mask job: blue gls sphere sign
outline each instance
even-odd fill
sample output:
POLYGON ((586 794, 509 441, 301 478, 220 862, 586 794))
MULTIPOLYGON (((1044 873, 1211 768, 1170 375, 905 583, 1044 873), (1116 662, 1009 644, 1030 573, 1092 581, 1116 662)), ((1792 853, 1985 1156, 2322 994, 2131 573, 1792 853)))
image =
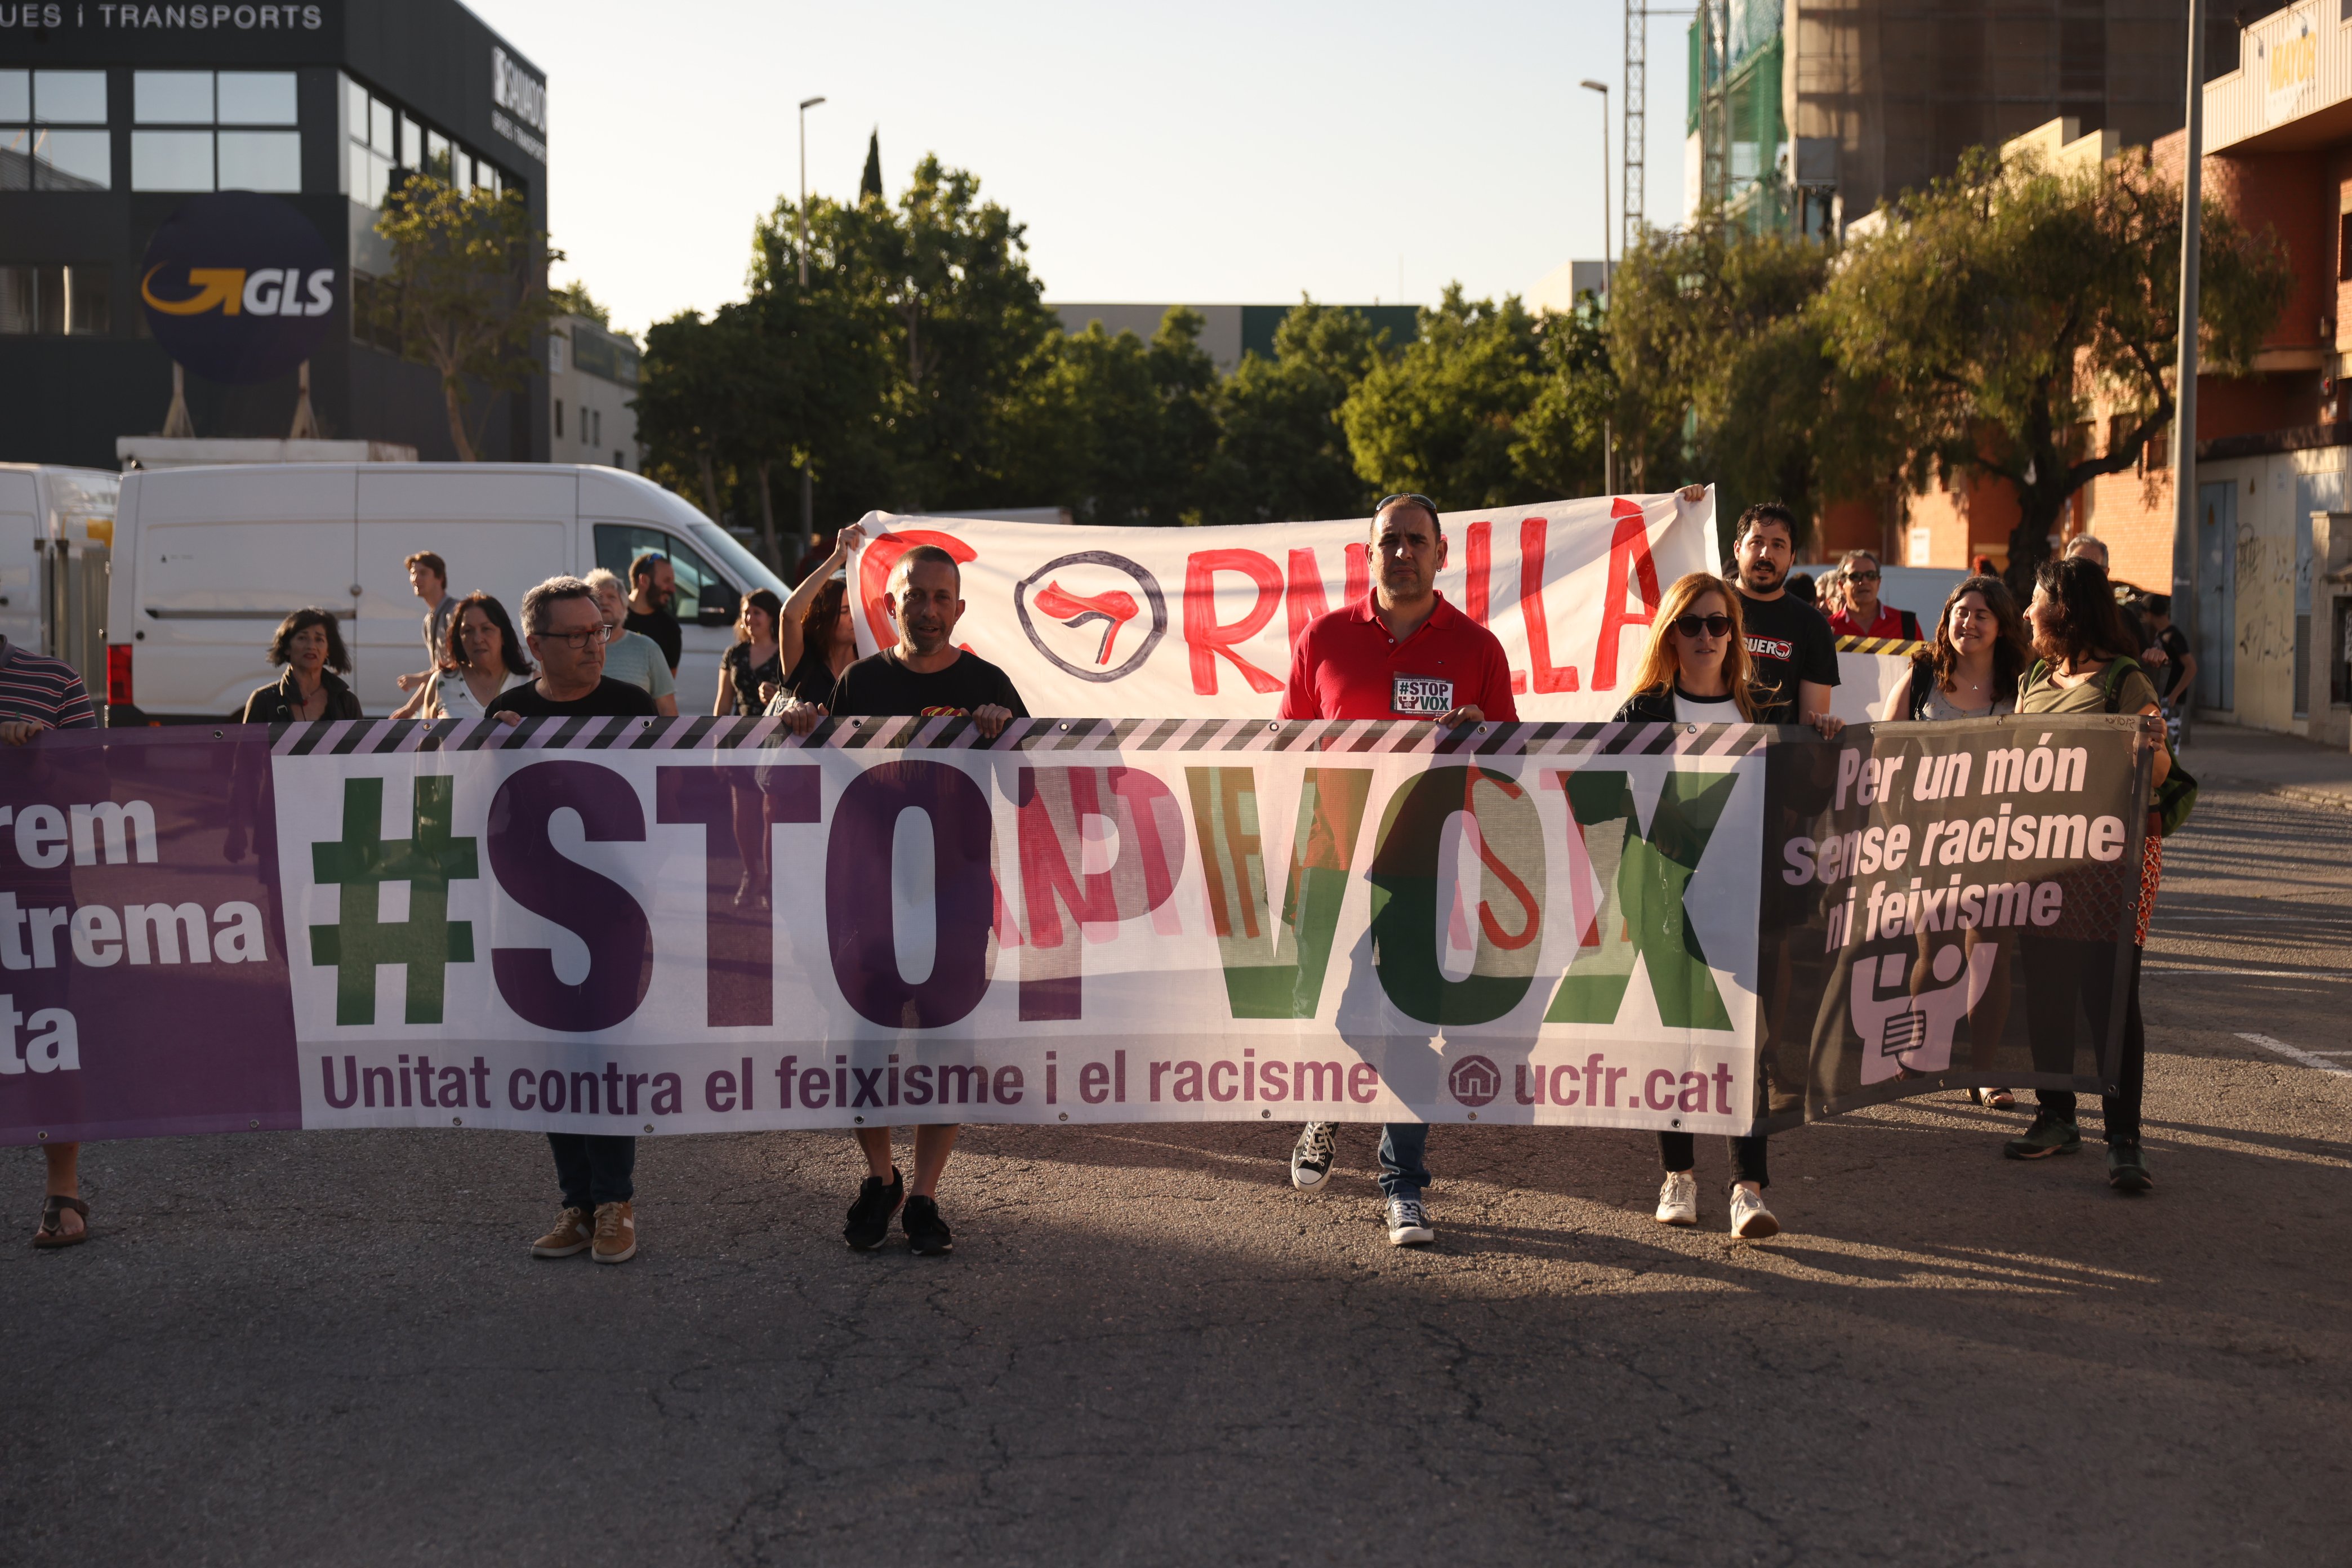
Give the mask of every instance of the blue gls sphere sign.
POLYGON ((337 299, 338 269, 328 246, 313 224, 291 205, 269 195, 234 191, 194 196, 159 228, 142 262, 140 290, 146 319, 155 339, 187 370, 211 382, 236 384, 259 383, 284 375, 310 355, 324 338, 337 299))

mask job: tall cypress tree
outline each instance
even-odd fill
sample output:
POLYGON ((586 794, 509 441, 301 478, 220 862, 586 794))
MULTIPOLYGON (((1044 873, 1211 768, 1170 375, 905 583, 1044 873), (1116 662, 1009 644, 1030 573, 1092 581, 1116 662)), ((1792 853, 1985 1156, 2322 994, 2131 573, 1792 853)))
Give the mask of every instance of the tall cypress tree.
POLYGON ((859 199, 861 204, 868 200, 879 202, 884 199, 883 183, 878 144, 878 125, 870 135, 868 150, 859 186, 859 199))

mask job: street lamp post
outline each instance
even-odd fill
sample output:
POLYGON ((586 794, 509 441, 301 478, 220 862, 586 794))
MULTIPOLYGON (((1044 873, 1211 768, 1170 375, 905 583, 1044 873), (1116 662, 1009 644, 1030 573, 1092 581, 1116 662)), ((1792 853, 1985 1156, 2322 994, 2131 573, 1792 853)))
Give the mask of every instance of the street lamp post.
MULTIPOLYGON (((2202 100, 2204 53, 2204 0, 2189 0, 2181 247, 2172 473, 2175 499, 2173 612, 2192 655, 2197 647, 2200 568, 2195 475, 2201 207, 2202 100)), ((2196 700, 2194 688, 2184 694, 2180 710, 2182 744, 2189 742, 2196 700)), ((2217 628, 2218 635, 2230 636, 2229 628, 2217 628)))
MULTIPOLYGON (((1603 237, 1603 271, 1601 294, 1605 300, 1613 285, 1610 226, 1610 172, 1608 131, 1610 89, 1607 84, 1586 78, 1580 84, 1583 89, 1596 92, 1601 96, 1601 119, 1603 185, 1602 217, 1603 237)), ((1612 424, 1604 418, 1604 490, 1613 496, 1617 488, 1612 424)))
MULTIPOLYGON (((799 102, 799 234, 798 284, 803 294, 809 283, 809 229, 806 199, 805 122, 807 110, 826 101, 823 95, 807 98, 799 102)), ((814 548, 813 475, 805 457, 801 466, 801 530, 810 550, 814 548)))

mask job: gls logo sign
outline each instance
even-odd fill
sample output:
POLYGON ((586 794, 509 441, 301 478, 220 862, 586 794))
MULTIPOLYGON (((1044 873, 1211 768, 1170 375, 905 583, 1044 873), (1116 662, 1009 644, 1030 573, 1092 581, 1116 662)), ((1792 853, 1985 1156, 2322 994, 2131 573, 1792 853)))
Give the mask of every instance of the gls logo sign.
POLYGON ((166 264, 152 268, 142 280, 142 298, 150 308, 175 316, 193 316, 217 310, 226 315, 284 316, 325 315, 333 309, 333 268, 319 268, 305 274, 299 268, 186 268, 179 289, 173 289, 173 268, 166 264), (159 279, 167 291, 182 293, 182 298, 158 297, 159 279))
POLYGON ((191 373, 216 384, 248 384, 283 377, 310 357, 324 338, 338 302, 335 259, 315 226, 295 205, 272 195, 231 190, 190 198, 155 232, 141 270, 141 298, 149 329, 167 352, 191 373))

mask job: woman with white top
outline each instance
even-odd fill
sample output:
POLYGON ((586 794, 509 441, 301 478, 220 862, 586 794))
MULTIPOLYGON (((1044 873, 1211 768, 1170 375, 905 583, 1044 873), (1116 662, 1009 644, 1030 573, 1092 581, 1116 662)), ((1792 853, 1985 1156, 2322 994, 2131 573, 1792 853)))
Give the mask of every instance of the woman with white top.
POLYGON ((427 720, 455 719, 478 720, 485 717, 485 706, 507 689, 530 680, 534 673, 505 609, 494 596, 478 591, 463 598, 450 619, 447 645, 440 665, 428 682, 419 716, 427 720))
MULTIPOLYGON (((1943 721, 2005 716, 2014 711, 2019 682, 2032 658, 2024 620, 2006 584, 1988 574, 1964 579, 1948 595, 1932 636, 1912 655, 1913 668, 1907 683, 1889 695, 1879 716, 1885 721, 1943 721)), ((1985 994, 1969 1015, 1971 1067, 1979 1073, 1991 1070, 2008 1016, 2011 995, 2010 959, 2006 952, 1997 956, 1985 994)), ((2014 1094, 2007 1086, 1966 1090, 1972 1102, 1998 1110, 2014 1108, 2014 1094)), ((2009 947, 2013 932, 2003 928, 1969 930, 1963 933, 1964 954, 1989 941, 2009 947)), ((1915 971, 1914 989, 1927 985, 1927 935, 1921 935, 1921 959, 1915 971)))
MULTIPOLYGON (((1617 722, 1794 724, 1798 720, 1795 701, 1759 702, 1741 624, 1740 597, 1715 574, 1697 573, 1682 577, 1667 590, 1653 624, 1651 640, 1633 677, 1633 694, 1614 715, 1617 722)), ((1729 1137, 1732 1181, 1730 1228, 1735 1236, 1759 1238, 1776 1234, 1780 1226, 1760 1195, 1768 1182, 1766 1134, 1729 1137)), ((1665 1176, 1654 1216, 1663 1224, 1695 1225, 1697 1220, 1695 1137, 1686 1131, 1662 1131, 1658 1135, 1665 1176)), ((1825 712, 1813 724, 1824 739, 1841 732, 1843 721, 1825 712)))

